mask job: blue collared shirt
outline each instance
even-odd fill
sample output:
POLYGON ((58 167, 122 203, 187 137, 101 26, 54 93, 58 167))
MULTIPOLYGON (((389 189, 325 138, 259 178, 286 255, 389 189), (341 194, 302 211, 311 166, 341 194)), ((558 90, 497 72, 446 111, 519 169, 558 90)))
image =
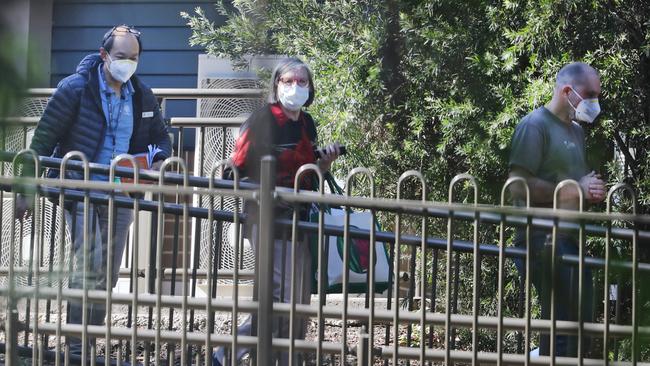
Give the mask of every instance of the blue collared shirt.
MULTIPOLYGON (((130 80, 123 84, 121 88, 121 97, 117 96, 114 90, 109 87, 106 82, 103 69, 103 63, 98 66, 99 84, 99 90, 101 98, 103 111, 107 124, 105 137, 101 148, 95 162, 102 164, 110 164, 111 160, 118 155, 129 151, 130 140, 133 130, 133 123, 134 119, 133 110, 133 94, 135 92, 130 80)), ((91 174, 91 180, 108 180, 107 176, 99 174, 91 174)))

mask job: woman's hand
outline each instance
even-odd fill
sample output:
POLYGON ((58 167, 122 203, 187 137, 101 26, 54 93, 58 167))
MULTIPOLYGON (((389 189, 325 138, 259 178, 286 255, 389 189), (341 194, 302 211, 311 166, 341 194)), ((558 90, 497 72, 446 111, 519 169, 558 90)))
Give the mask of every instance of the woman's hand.
POLYGON ((322 149, 325 153, 323 154, 321 151, 321 155, 317 162, 320 169, 324 172, 329 171, 333 162, 340 156, 341 151, 340 150, 341 146, 337 141, 336 143, 328 145, 322 149))

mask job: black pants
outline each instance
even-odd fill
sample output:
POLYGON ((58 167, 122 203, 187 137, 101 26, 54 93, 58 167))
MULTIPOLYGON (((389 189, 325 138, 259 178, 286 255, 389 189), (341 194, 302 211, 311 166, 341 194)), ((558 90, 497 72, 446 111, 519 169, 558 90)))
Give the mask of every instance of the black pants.
MULTIPOLYGON (((578 256, 579 252, 577 240, 567 235, 559 234, 556 243, 556 260, 555 274, 551 273, 551 258, 552 250, 550 237, 548 232, 534 231, 531 235, 531 275, 531 281, 538 293, 541 306, 541 319, 550 319, 551 303, 551 291, 553 284, 553 274, 555 278, 555 287, 554 296, 556 320, 578 321, 579 287, 579 270, 578 263, 572 264, 563 263, 561 259, 563 255, 573 255, 578 256)), ((593 318, 593 280, 591 270, 583 266, 582 319, 586 322, 591 322, 593 318)), ((555 356, 577 357, 578 340, 577 336, 557 335, 555 339, 555 356)), ((550 355, 550 338, 549 333, 542 333, 540 337, 540 355, 550 355)), ((515 263, 521 276, 525 279, 525 258, 516 258, 515 263)), ((583 350, 588 349, 590 343, 587 336, 583 340, 583 350)), ((517 240, 517 246, 525 247, 525 240, 517 240)))

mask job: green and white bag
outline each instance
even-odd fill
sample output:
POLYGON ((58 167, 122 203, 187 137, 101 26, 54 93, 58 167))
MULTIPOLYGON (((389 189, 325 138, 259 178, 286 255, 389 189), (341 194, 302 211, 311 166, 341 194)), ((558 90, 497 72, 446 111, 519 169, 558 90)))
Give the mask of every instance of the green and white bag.
MULTIPOLYGON (((366 293, 368 288, 368 276, 370 268, 370 261, 369 240, 349 237, 349 250, 348 292, 353 293, 366 293)), ((344 254, 344 237, 325 235, 323 244, 327 251, 326 263, 327 267, 327 284, 325 288, 327 293, 341 293, 343 288, 344 254)), ((389 276, 390 270, 388 256, 385 243, 377 241, 374 245, 375 255, 375 292, 379 293, 385 291, 389 286, 389 276)), ((372 214, 367 211, 363 212, 349 211, 349 225, 350 229, 370 230, 372 223, 378 231, 380 227, 373 221, 372 214)), ((324 213, 324 225, 344 227, 345 219, 345 209, 327 207, 324 213)), ((318 293, 318 244, 317 235, 313 235, 311 239, 312 265, 314 275, 313 280, 312 293, 318 293)), ((342 193, 341 189, 334 181, 330 174, 327 179, 333 192, 342 193)), ((319 211, 315 210, 310 216, 310 222, 318 222, 319 211)))

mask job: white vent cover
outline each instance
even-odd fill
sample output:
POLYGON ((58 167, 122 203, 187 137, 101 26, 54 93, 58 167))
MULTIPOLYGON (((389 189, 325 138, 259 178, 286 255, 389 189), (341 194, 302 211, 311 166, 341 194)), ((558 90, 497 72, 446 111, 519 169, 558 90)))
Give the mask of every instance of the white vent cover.
MULTIPOLYGON (((61 259, 59 251, 62 232, 62 227, 60 219, 60 208, 55 206, 46 199, 42 199, 40 216, 41 234, 40 250, 41 254, 39 282, 40 286, 52 286, 58 283, 58 277, 48 275, 49 270, 57 272, 61 259)), ((33 270, 34 266, 33 260, 36 260, 35 242, 31 234, 34 230, 33 222, 34 214, 28 219, 24 219, 22 225, 16 220, 15 228, 14 253, 14 268, 18 267, 33 270)), ((2 237, 1 241, 2 251, 0 259, 0 266, 5 268, 9 267, 9 251, 12 244, 11 235, 13 215, 13 203, 11 199, 4 199, 2 207, 2 237)), ((64 273, 68 273, 71 258, 70 247, 71 239, 69 231, 66 227, 64 240, 65 244, 63 256, 64 273)), ((32 276, 24 272, 15 274, 15 283, 18 287, 34 283, 32 276)), ((0 278, 0 284, 6 284, 8 277, 4 276, 0 278)), ((64 274, 62 280, 65 287, 68 282, 68 276, 64 274)))
MULTIPOLYGON (((2 128, 1 144, 0 147, 5 151, 17 152, 29 146, 36 126, 13 126, 9 125, 2 128)), ((40 118, 42 115, 48 102, 49 98, 27 98, 20 106, 17 111, 17 116, 22 117, 31 117, 40 118)), ((13 170, 11 162, 5 162, 2 174, 6 176, 11 175, 13 170)))
MULTIPOLYGON (((57 208, 49 201, 45 199, 41 201, 41 210, 39 214, 41 229, 41 261, 40 266, 42 270, 57 269, 61 260, 59 254, 60 241, 62 233, 62 227, 59 217, 61 208, 57 208)), ((21 267, 28 267, 35 253, 31 236, 33 228, 32 221, 36 212, 30 218, 23 220, 22 228, 17 220, 15 226, 14 257, 14 266, 21 267)), ((2 129, 3 150, 17 152, 29 146, 35 127, 8 126, 2 129)), ((9 249, 11 245, 11 230, 13 218, 13 203, 11 199, 4 199, 2 203, 2 229, 0 266, 7 268, 9 264, 9 249)), ((40 118, 48 102, 48 98, 31 98, 24 101, 18 110, 17 115, 23 117, 35 117, 40 118)), ((69 265, 71 239, 69 230, 65 229, 65 242, 63 261, 66 272, 69 265)), ((29 275, 24 274, 16 274, 16 285, 27 285, 30 281, 29 275)), ((44 286, 59 280, 42 274, 39 280, 40 285, 44 286)), ((4 163, 3 176, 9 176, 13 175, 12 163, 4 163)), ((8 277, 1 277, 0 283, 5 283, 8 277)), ((67 286, 67 275, 62 280, 67 286)))
MULTIPOLYGON (((280 58, 275 56, 250 58, 248 70, 234 70, 231 63, 227 60, 205 55, 199 55, 199 72, 198 87, 210 89, 257 89, 264 88, 264 83, 259 80, 255 70, 261 68, 271 70, 280 58)), ((202 130, 197 130, 195 154, 196 158, 195 174, 209 176, 216 163, 231 156, 236 139, 239 133, 239 128, 207 127, 202 130)), ((214 243, 208 242, 210 225, 203 219, 200 229, 200 253, 193 253, 199 256, 199 267, 205 269, 213 267, 208 261, 208 250, 212 251, 213 258, 219 257, 219 269, 233 269, 235 264, 234 251, 235 241, 233 224, 225 222, 220 226, 216 223, 212 225, 214 243)), ((246 117, 259 108, 263 106, 266 101, 262 98, 208 98, 197 100, 197 116, 202 117, 215 118, 213 117, 228 118, 246 117)), ((241 261, 244 269, 253 269, 255 260, 253 250, 245 240, 241 261)), ((234 210, 234 200, 229 197, 220 197, 215 199, 216 209, 230 211, 234 210)), ((209 207, 208 199, 198 203, 203 207, 209 207)), ((227 280, 221 282, 232 282, 227 280)))
MULTIPOLYGON (((234 148, 235 141, 239 133, 239 128, 207 127, 197 134, 196 150, 197 162, 196 172, 208 176, 219 161, 229 158, 234 148), (198 134, 203 133, 202 139, 198 134)), ((217 223, 212 224, 213 230, 221 232, 213 232, 213 239, 219 243, 210 244, 208 239, 210 226, 206 221, 202 221, 201 229, 201 250, 199 263, 201 268, 208 268, 212 266, 208 263, 208 250, 214 250, 216 244, 220 247, 219 253, 212 253, 214 258, 219 255, 219 269, 233 269, 235 264, 233 241, 235 241, 230 232, 234 230, 231 223, 223 223, 220 228, 217 223)), ((227 118, 246 117, 264 104, 263 99, 237 98, 213 98, 198 101, 200 112, 199 117, 216 117, 227 118)), ((256 89, 262 87, 257 79, 247 78, 206 78, 201 81, 201 88, 218 89, 256 89)), ((241 259, 244 269, 254 269, 254 254, 250 246, 246 246, 241 259)), ((230 197, 225 197, 216 200, 216 209, 230 211, 234 210, 234 200, 230 197)), ((209 202, 205 201, 200 203, 202 207, 209 207, 209 202)))

